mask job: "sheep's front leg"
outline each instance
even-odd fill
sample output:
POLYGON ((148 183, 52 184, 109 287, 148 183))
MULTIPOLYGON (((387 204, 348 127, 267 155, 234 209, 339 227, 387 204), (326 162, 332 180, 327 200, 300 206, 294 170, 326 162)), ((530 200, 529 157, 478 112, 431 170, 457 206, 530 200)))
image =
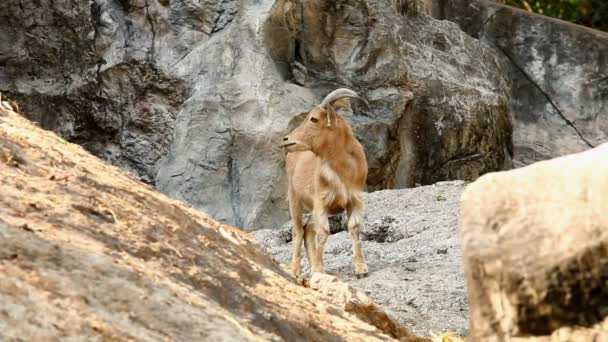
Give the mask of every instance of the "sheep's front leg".
POLYGON ((309 222, 314 220, 309 219, 304 225, 304 244, 308 261, 312 271, 313 264, 315 266, 316 249, 316 245, 314 227, 314 223, 309 222))
POLYGON ((353 246, 353 265, 356 277, 359 279, 368 276, 368 268, 362 251, 360 237, 360 225, 363 220, 363 205, 361 201, 357 199, 347 210, 348 220, 348 228, 353 246))
POLYGON ((329 222, 328 217, 323 209, 314 208, 313 211, 313 225, 315 240, 316 248, 312 262, 313 263, 311 267, 312 272, 317 272, 324 273, 323 256, 325 247, 329 234, 329 222))
POLYGON ((302 223, 302 213, 301 209, 299 205, 290 201, 290 213, 292 218, 293 226, 292 230, 293 246, 292 262, 291 266, 293 275, 298 279, 301 275, 301 248, 303 240, 304 233, 304 229, 302 223))

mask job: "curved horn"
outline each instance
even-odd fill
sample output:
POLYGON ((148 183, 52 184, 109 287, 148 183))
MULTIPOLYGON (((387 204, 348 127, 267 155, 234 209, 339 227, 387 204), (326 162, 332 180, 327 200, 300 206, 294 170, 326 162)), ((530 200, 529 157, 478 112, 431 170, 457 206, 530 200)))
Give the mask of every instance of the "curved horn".
POLYGON ((360 99, 367 105, 367 101, 360 97, 357 93, 352 90, 345 88, 339 88, 329 93, 321 103, 320 106, 325 109, 327 109, 327 106, 332 104, 336 101, 340 99, 348 97, 360 99))

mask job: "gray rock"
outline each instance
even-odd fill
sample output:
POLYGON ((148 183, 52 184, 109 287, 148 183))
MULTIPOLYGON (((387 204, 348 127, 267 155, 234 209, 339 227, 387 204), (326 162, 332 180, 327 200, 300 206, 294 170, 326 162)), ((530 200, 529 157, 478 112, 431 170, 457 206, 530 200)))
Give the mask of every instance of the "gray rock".
POLYGON ((292 71, 285 67, 297 62, 306 66, 311 79, 306 85, 326 92, 337 84, 346 84, 365 94, 371 105, 370 113, 352 118, 355 132, 366 149, 370 171, 368 182, 370 190, 394 187, 410 187, 417 183, 427 184, 446 179, 473 179, 490 169, 496 170, 510 166, 509 156, 511 127, 506 95, 509 87, 501 72, 506 71, 497 56, 464 35, 450 23, 435 21, 424 14, 424 7, 422 1, 399 1, 400 5, 378 1, 326 3, 322 1, 303 2, 283 0, 276 3, 266 27, 271 54, 287 79, 292 77, 292 71), (485 67, 472 68, 471 63, 479 63, 485 67))
POLYGON ((124 1, 117 5, 114 1, 97 0, 93 2, 47 1, 22 3, 18 1, 3 1, 0 6, 0 90, 15 98, 30 118, 48 129, 54 130, 70 141, 81 144, 96 155, 128 170, 147 183, 153 183, 157 173, 159 160, 168 153, 177 114, 186 97, 186 82, 168 74, 156 60, 171 52, 157 41, 156 27, 161 27, 161 16, 149 13, 158 13, 163 8, 160 4, 150 7, 146 1, 124 1))
POLYGON ((469 34, 487 44, 509 61, 509 73, 513 81, 510 103, 514 116, 514 162, 517 167, 535 162, 585 150, 608 140, 608 61, 605 57, 608 53, 608 33, 595 30, 483 0, 435 0, 434 16, 456 22, 469 34))
POLYGON ((16 99, 32 119, 114 164, 123 167, 170 196, 205 211, 221 221, 249 229, 279 226, 288 219, 283 151, 276 144, 302 117, 295 115, 308 110, 330 91, 339 86, 352 87, 372 104, 369 112, 355 106, 355 113, 346 113, 365 149, 370 167, 368 190, 406 187, 449 179, 474 179, 483 173, 510 167, 511 127, 507 98, 509 90, 504 68, 496 54, 462 32, 454 24, 430 19, 421 0, 405 0, 396 5, 389 0, 329 1, 142 0, 75 2, 64 0, 29 2, 7 0, 0 2, 0 90, 16 99))
POLYGON ((599 147, 585 152, 538 163, 512 171, 488 174, 469 186, 462 196, 462 246, 471 310, 471 339, 477 341, 608 341, 608 192, 602 189, 608 189, 608 143, 599 147))
MULTIPOLYGON (((365 195, 366 214, 361 233, 362 237, 366 237, 362 244, 363 249, 370 271, 368 278, 356 279, 352 266, 351 240, 347 232, 340 232, 329 237, 325 259, 325 271, 347 281, 355 288, 364 292, 385 311, 419 335, 429 335, 430 330, 441 332, 451 331, 465 336, 467 331, 468 311, 464 275, 460 253, 460 244, 458 238, 458 217, 460 199, 465 183, 456 181, 440 183, 411 189, 378 191, 365 195)), ((252 237, 272 256, 282 264, 291 263, 292 244, 281 239, 281 231, 267 229, 251 232, 252 237)), ((303 271, 309 272, 307 260, 303 256, 303 271)))

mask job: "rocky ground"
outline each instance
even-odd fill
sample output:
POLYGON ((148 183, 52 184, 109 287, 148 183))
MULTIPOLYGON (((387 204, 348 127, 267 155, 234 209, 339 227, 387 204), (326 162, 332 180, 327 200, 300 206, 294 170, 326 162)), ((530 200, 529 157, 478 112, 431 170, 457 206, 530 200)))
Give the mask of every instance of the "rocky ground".
MULTIPOLYGON (((370 269, 369 277, 359 280, 355 278, 351 264, 352 253, 349 235, 344 231, 331 235, 327 245, 325 263, 326 271, 348 282, 354 287, 365 292, 384 310, 418 334, 428 335, 430 330, 455 332, 462 335, 466 334, 468 323, 468 308, 458 232, 459 202, 466 183, 457 181, 401 190, 386 190, 369 193, 366 197, 367 214, 362 230, 363 249, 370 269)), ((292 247, 290 231, 291 227, 288 223, 282 230, 256 230, 250 235, 278 261, 285 264, 290 262, 292 247)), ((308 270, 307 259, 303 257, 306 272, 308 270)), ((331 230, 338 230, 339 222, 331 230)))

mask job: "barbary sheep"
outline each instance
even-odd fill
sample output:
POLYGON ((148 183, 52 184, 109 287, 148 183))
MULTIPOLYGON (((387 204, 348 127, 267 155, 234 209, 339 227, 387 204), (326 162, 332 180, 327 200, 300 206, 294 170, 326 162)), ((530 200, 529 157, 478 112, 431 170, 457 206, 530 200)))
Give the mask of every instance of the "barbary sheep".
POLYGON ((288 201, 293 224, 293 239, 292 272, 298 278, 301 274, 301 247, 303 240, 312 272, 323 272, 323 254, 329 234, 329 216, 341 214, 346 211, 348 218, 348 228, 353 245, 353 266, 357 278, 367 277, 368 269, 362 251, 359 237, 364 207, 362 197, 368 173, 368 167, 363 147, 355 137, 351 128, 342 115, 335 110, 337 106, 351 108, 343 99, 348 98, 357 98, 368 104, 351 89, 340 88, 329 93, 322 102, 310 111, 302 123, 283 139, 281 145, 287 150, 286 163, 288 178, 288 201), (304 228, 302 216, 304 210, 311 212, 311 222, 304 228))

